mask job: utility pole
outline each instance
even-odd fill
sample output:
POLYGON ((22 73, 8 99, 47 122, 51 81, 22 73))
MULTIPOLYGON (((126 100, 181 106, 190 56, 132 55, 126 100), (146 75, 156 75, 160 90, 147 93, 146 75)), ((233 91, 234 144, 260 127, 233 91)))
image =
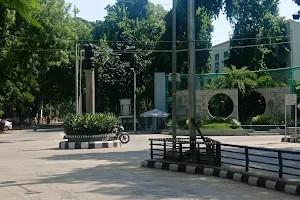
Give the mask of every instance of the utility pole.
POLYGON ((176 150, 176 120, 177 122, 176 115, 176 89, 177 91, 176 84, 177 84, 176 80, 177 64, 176 45, 176 0, 173 0, 172 20, 172 137, 173 143, 172 141, 173 152, 177 151, 176 150))
POLYGON ((133 71, 134 75, 134 131, 136 134, 137 130, 137 123, 136 108, 136 98, 137 100, 136 93, 136 86, 137 88, 136 83, 137 85, 136 80, 136 73, 134 69, 135 68, 129 68, 133 71))
POLYGON ((75 64, 75 89, 76 105, 76 114, 79 114, 79 105, 78 92, 79 94, 78 89, 78 70, 79 72, 78 65, 78 47, 77 40, 76 38, 75 45, 75 49, 76 47, 75 54, 76 54, 75 59, 76 59, 75 64))
POLYGON ((82 114, 82 64, 83 60, 82 56, 83 57, 82 55, 84 51, 82 49, 80 52, 80 62, 79 77, 79 114, 82 114))
POLYGON ((188 95, 189 105, 188 103, 189 109, 189 121, 190 143, 190 149, 193 153, 196 147, 196 127, 195 127, 193 122, 195 122, 196 116, 196 80, 195 73, 196 75, 195 62, 195 0, 188 0, 188 17, 187 15, 188 23, 188 54, 189 52, 188 61, 188 95))
MULTIPOLYGON (((79 107, 78 90, 78 70, 79 72, 78 65, 78 47, 77 32, 75 32, 75 92, 76 108, 76 114, 79 114, 79 107)), ((76 21, 76 16, 77 12, 76 7, 74 7, 74 13, 75 19, 76 21)))

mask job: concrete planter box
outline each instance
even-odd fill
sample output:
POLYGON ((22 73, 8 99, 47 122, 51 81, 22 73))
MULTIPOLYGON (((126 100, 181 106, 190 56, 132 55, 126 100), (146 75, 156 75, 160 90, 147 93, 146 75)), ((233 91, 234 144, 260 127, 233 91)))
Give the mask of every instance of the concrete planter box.
POLYGON ((272 133, 278 133, 282 135, 286 134, 285 133, 285 130, 283 129, 270 129, 269 132, 272 133))
POLYGON ((81 142, 98 141, 110 141, 115 139, 115 134, 114 134, 108 133, 110 134, 93 135, 66 135, 63 137, 69 141, 67 142, 81 142))
POLYGON ((80 142, 73 142, 63 141, 59 143, 59 149, 92 149, 109 148, 114 148, 121 147, 121 143, 119 140, 115 140, 113 141, 98 141, 80 142))
POLYGON ((282 142, 298 143, 300 143, 300 138, 286 137, 284 138, 282 138, 282 142))
MULTIPOLYGON (((246 136, 248 134, 248 130, 234 130, 236 129, 228 130, 213 130, 201 129, 203 135, 208 136, 246 136)), ((176 135, 179 136, 188 136, 189 134, 189 130, 182 130, 178 129, 176 132, 176 135)), ((172 134, 172 131, 170 131, 169 134, 172 134)))

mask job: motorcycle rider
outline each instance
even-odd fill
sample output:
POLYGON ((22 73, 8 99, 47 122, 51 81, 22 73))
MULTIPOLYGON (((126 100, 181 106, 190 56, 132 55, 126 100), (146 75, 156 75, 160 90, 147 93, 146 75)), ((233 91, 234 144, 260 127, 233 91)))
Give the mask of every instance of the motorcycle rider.
POLYGON ((38 121, 36 116, 33 121, 33 125, 34 129, 37 129, 38 125, 38 121))

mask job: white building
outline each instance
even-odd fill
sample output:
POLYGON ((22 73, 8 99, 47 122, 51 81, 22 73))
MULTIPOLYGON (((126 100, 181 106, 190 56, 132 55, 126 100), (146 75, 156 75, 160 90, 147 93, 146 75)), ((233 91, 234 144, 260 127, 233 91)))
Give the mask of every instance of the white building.
MULTIPOLYGON (((286 67, 294 66, 300 66, 300 22, 292 20, 288 20, 287 23, 288 29, 287 36, 289 40, 291 43, 291 51, 286 61, 286 67)), ((221 72, 224 67, 224 63, 229 57, 229 53, 230 41, 226 41, 226 42, 221 43, 212 47, 211 62, 211 73, 217 73, 221 72)), ((300 68, 299 70, 295 70, 295 74, 294 75, 296 80, 300 81, 300 68)))
POLYGON ((217 73, 221 72, 224 67, 224 61, 226 61, 229 57, 229 53, 230 41, 226 41, 226 42, 221 43, 212 47, 211 64, 211 73, 217 73))

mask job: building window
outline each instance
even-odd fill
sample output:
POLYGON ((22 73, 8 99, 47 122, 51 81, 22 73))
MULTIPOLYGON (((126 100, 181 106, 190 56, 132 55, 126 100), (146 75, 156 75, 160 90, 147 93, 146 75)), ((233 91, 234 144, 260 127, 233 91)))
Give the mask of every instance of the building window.
POLYGON ((219 54, 216 54, 215 57, 215 61, 219 61, 219 54))
POLYGON ((216 62, 215 65, 215 73, 219 73, 220 67, 220 66, 219 62, 216 62))
POLYGON ((229 58, 229 54, 228 51, 225 51, 224 54, 224 60, 228 59, 229 58))

